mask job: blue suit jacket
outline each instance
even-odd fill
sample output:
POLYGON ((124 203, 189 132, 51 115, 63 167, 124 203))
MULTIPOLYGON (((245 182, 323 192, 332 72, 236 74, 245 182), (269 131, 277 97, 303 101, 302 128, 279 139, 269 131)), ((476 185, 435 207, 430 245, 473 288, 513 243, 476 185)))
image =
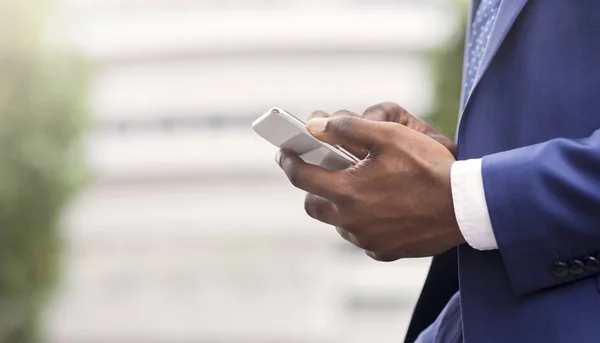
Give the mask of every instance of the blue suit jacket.
POLYGON ((483 180, 490 215, 499 250, 482 252, 465 245, 435 258, 407 337, 408 343, 433 320, 460 284, 464 339, 467 343, 494 342, 600 342, 600 269, 593 258, 600 260, 600 113, 600 0, 503 0, 476 85, 461 116, 458 133, 459 159, 483 158, 483 180), (454 273, 458 256, 458 276, 454 273))

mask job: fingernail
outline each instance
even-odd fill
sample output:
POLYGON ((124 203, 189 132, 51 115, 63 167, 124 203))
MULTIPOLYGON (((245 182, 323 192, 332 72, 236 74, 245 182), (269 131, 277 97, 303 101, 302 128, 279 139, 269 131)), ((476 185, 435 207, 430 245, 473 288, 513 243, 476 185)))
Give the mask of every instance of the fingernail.
POLYGON ((307 124, 307 129, 312 133, 320 133, 325 131, 327 125, 328 119, 324 118, 314 118, 316 119, 311 119, 307 124))

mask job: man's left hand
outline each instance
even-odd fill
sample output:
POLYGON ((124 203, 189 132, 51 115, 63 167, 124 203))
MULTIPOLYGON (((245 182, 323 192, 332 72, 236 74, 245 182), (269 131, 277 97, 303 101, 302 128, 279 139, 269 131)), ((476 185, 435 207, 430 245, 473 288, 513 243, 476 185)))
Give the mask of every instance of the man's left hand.
POLYGON ((366 251, 369 256, 379 261, 392 261, 400 258, 434 256, 465 242, 458 227, 454 213, 450 181, 450 168, 455 159, 449 150, 437 141, 421 133, 394 122, 378 122, 352 117, 319 118, 309 121, 307 127, 316 138, 332 145, 339 145, 369 152, 367 157, 352 167, 339 171, 330 171, 305 162, 293 153, 280 151, 277 160, 294 186, 310 193, 305 202, 305 209, 310 216, 325 223, 335 226, 342 237, 366 251))

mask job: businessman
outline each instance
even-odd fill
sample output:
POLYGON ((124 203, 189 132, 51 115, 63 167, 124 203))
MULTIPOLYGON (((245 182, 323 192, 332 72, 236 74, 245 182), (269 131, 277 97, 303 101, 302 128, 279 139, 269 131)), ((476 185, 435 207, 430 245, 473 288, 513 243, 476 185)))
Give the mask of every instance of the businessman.
POLYGON ((344 145, 364 159, 355 166, 342 171, 329 171, 305 163, 296 156, 281 150, 276 159, 294 186, 307 191, 305 209, 311 217, 336 227, 342 237, 365 250, 373 259, 385 261, 424 256, 435 256, 405 342, 478 342, 600 342, 600 0, 475 0, 472 4, 464 67, 462 103, 456 147, 451 141, 395 104, 386 103, 369 108, 362 117, 343 110, 333 115, 317 111, 307 127, 315 137, 328 143, 344 145))

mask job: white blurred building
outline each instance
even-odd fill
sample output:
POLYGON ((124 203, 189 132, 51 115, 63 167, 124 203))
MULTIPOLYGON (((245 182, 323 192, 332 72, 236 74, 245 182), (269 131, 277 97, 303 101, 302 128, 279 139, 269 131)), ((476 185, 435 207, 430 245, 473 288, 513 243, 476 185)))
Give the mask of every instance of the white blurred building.
POLYGON ((315 109, 360 111, 377 102, 394 99, 414 113, 427 113, 431 105, 432 87, 425 53, 443 43, 453 30, 455 17, 442 1, 409 0, 287 1, 261 0, 62 0, 57 18, 66 33, 59 36, 94 61, 90 98, 94 126, 87 140, 88 161, 95 180, 80 194, 65 217, 65 233, 69 248, 65 263, 65 279, 45 319, 49 343, 299 342, 354 342, 401 340, 424 277, 429 260, 402 261, 390 264, 375 263, 342 241, 333 229, 310 220, 302 211, 303 194, 291 188, 273 161, 274 149, 251 132, 250 122, 271 106, 281 106, 302 117, 315 109))

